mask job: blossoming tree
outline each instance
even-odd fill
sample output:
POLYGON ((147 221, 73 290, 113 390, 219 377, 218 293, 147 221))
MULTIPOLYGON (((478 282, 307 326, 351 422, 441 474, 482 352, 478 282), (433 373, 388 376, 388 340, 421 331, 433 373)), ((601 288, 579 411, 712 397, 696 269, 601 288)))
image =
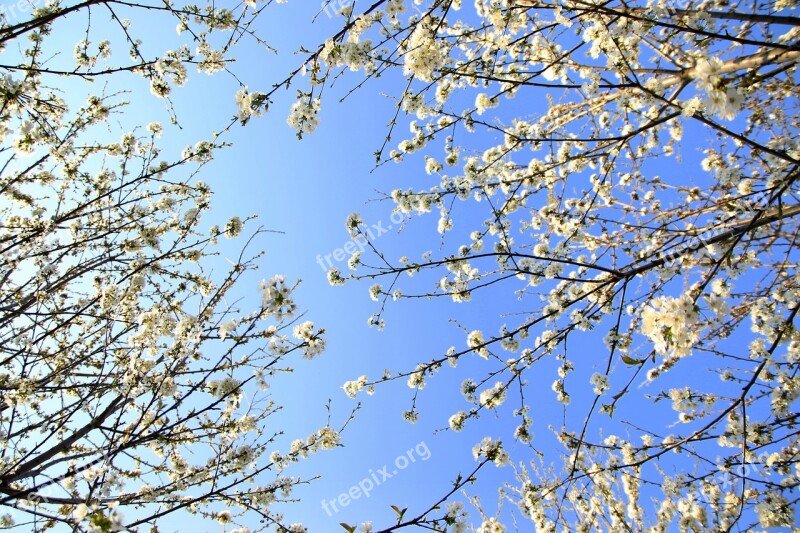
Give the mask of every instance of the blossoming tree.
MULTIPOLYGON (((302 532, 301 524, 285 525, 272 503, 286 501, 301 479, 284 475, 282 468, 314 451, 338 445, 338 431, 328 425, 277 453, 279 429, 268 429, 265 421, 281 408, 265 391, 276 372, 285 373, 292 357, 312 358, 324 349, 323 330, 298 317, 292 293, 296 283, 275 275, 255 287, 237 283, 258 265, 259 253, 251 249, 265 230, 249 228, 250 239, 226 262, 221 259, 217 240, 237 238, 251 219, 232 218, 222 227, 202 228, 201 217, 210 209, 211 190, 197 175, 225 143, 221 133, 178 154, 162 153, 158 139, 166 129, 159 123, 136 123, 119 131, 133 117, 113 85, 119 77, 145 77, 154 95, 168 102, 171 90, 187 81, 189 67, 208 73, 222 71, 239 38, 258 39, 250 27, 262 8, 249 1, 233 10, 209 4, 180 7, 168 2, 138 3, 90 0, 78 3, 55 3, 3 13, 0 36, 2 62, 0 84, 0 424, 0 527, 24 530, 156 531, 172 513, 189 513, 236 527, 247 516, 246 524, 302 532), (165 20, 179 29, 176 48, 159 52, 137 38, 137 23, 144 15, 150 28, 165 20), (83 32, 72 57, 64 58, 57 50, 75 27, 83 32)), ((262 96, 243 89, 238 93, 239 121, 246 122, 262 96)))
MULTIPOLYGON (((302 70, 311 77, 288 121, 303 135, 315 129, 323 88, 360 70, 365 78, 397 79, 402 86, 386 139, 376 152, 378 163, 401 162, 428 174, 428 186, 411 188, 399 180, 387 195, 418 230, 433 213, 430 252, 393 258, 382 250, 388 237, 349 258, 352 272, 329 271, 331 284, 377 279, 369 294, 381 306, 370 322, 382 327, 387 300, 440 297, 466 305, 480 294, 491 315, 507 317, 502 327, 466 323, 464 343, 381 376, 363 376, 344 385, 351 397, 391 380, 406 380, 413 391, 412 407, 403 415, 412 422, 418 419, 417 400, 435 386, 437 372, 459 372, 465 358, 483 358, 482 370, 463 381, 464 408, 451 416, 448 427, 457 432, 493 411, 519 420, 502 445, 490 439, 476 445, 475 457, 503 464, 510 461, 503 447, 515 440, 515 480, 502 491, 540 531, 641 530, 723 530, 794 525, 798 496, 798 416, 800 336, 794 324, 800 301, 797 243, 800 163, 797 67, 800 56, 800 20, 795 2, 716 1, 476 0, 462 6, 461 0, 379 0, 340 9, 344 27, 308 58, 302 70), (560 458, 548 452, 548 438, 560 447, 560 458), (538 386, 549 373, 553 393, 538 386), (407 139, 397 132, 405 121, 411 129, 407 139)), ((455 501, 447 508, 435 506, 398 524, 465 530, 464 509, 455 501)), ((352 237, 368 241, 365 222, 356 213, 345 222, 352 237)), ((502 518, 483 516, 479 531, 503 531, 502 518)), ((368 81, 355 80, 356 91, 370 90, 368 81)))

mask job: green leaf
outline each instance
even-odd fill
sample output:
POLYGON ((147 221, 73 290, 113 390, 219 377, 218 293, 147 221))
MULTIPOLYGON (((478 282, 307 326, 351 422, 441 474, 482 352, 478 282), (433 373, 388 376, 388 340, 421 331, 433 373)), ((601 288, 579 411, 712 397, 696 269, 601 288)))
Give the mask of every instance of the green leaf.
POLYGON ((644 363, 646 361, 643 359, 635 359, 630 357, 626 355, 622 355, 621 358, 623 362, 629 365, 640 365, 644 363))
POLYGON ((399 524, 402 520, 404 515, 408 508, 407 507, 402 509, 402 510, 398 507, 394 505, 391 505, 391 507, 398 515, 398 522, 399 524))
POLYGON ((354 533, 356 529, 356 526, 350 526, 349 524, 345 523, 340 523, 341 526, 349 533, 354 533))
POLYGON ((114 525, 110 518, 106 517, 100 509, 90 515, 89 520, 95 529, 99 530, 103 533, 110 533, 112 530, 114 525))

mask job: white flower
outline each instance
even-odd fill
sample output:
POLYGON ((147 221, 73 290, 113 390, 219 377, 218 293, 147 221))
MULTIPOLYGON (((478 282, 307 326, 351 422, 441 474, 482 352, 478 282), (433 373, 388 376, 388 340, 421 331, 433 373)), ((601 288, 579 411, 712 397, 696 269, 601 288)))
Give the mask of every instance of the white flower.
POLYGON ((230 522, 232 518, 232 513, 228 510, 225 510, 221 511, 216 514, 217 520, 220 524, 226 524, 230 522))
POLYGON ((694 97, 683 103, 682 112, 682 116, 688 118, 693 116, 697 112, 701 109, 702 105, 702 101, 698 97, 694 97))
POLYGON ((506 389, 502 382, 498 381, 493 388, 485 390, 480 394, 480 404, 490 409, 498 407, 505 401, 506 395, 506 389))
POLYGON ((775 491, 770 491, 769 493, 760 497, 760 501, 755 507, 761 527, 791 527, 794 523, 794 512, 793 507, 783 495, 775 491))
POLYGON ((696 64, 694 70, 695 76, 699 83, 704 89, 709 88, 713 89, 718 83, 723 65, 722 61, 715 57, 712 57, 707 59, 703 58, 699 59, 696 64))
POLYGON ((219 334, 220 340, 224 340, 227 336, 228 332, 236 330, 237 324, 237 320, 231 320, 231 321, 221 324, 219 328, 219 334))
POLYGON ((420 23, 415 26, 414 31, 404 44, 406 51, 404 57, 404 75, 412 74, 419 79, 426 82, 433 81, 433 72, 442 67, 447 57, 443 41, 436 39, 433 29, 428 28, 426 24, 420 23))
POLYGON ((89 512, 89 508, 84 504, 80 504, 76 506, 73 512, 73 518, 78 522, 82 521, 86 517, 89 512))
POLYGON ((359 233, 358 229, 360 225, 365 224, 364 223, 359 214, 353 211, 346 219, 345 226, 347 230, 351 237, 355 238, 359 233))
POLYGON ((348 268, 352 270, 356 270, 358 265, 361 263, 360 258, 363 252, 356 250, 351 256, 348 260, 348 268))
POLYGON ((212 49, 207 41, 202 41, 196 48, 196 52, 198 56, 202 56, 197 65, 198 72, 203 72, 210 75, 225 69, 225 61, 223 53, 221 51, 212 49))
POLYGON ((262 281, 260 287, 262 291, 262 308, 264 316, 273 315, 279 320, 291 317, 296 309, 296 305, 290 297, 291 293, 291 288, 287 287, 283 276, 278 275, 267 281, 262 281))
POLYGON ((300 100, 295 102, 291 107, 289 116, 287 119, 287 124, 296 129, 298 138, 302 138, 303 133, 311 133, 315 130, 319 123, 318 114, 320 107, 320 99, 318 98, 310 101, 300 100))
POLYGON ((340 441, 340 437, 337 431, 330 427, 327 426, 322 428, 317 432, 319 446, 323 449, 332 449, 338 445, 340 441))
POLYGON ((237 392, 241 383, 240 381, 230 377, 227 377, 221 380, 217 380, 208 382, 208 386, 210 389, 212 395, 218 398, 226 397, 237 392))
POLYGON ((460 502, 450 502, 445 505, 447 510, 446 515, 447 518, 456 518, 462 513, 463 509, 463 504, 460 502))
POLYGON ((415 424, 418 420, 418 412, 414 410, 408 410, 403 412, 403 418, 410 423, 415 424))
POLYGON ((379 297, 381 293, 382 288, 380 284, 375 284, 370 287, 369 291, 370 297, 373 301, 379 301, 379 297))
POLYGON ((265 94, 258 92, 250 92, 247 87, 243 87, 237 92, 235 97, 238 109, 237 117, 242 123, 246 123, 251 116, 260 116, 266 107, 267 101, 265 94))
POLYGON ((475 533, 504 533, 506 529, 503 525, 498 522, 496 518, 492 517, 484 521, 481 526, 475 533))
POLYGON ((486 109, 492 108, 497 106, 499 102, 497 98, 490 98, 486 93, 481 93, 476 97, 475 104, 476 110, 479 115, 483 114, 486 109))
POLYGON ((322 329, 315 331, 313 322, 306 321, 294 327, 293 332, 293 336, 297 339, 301 341, 304 351, 304 357, 310 359, 322 352, 325 348, 326 342, 322 335, 325 331, 322 329))
POLYGON ((163 129, 161 124, 158 122, 150 122, 147 126, 148 131, 150 131, 154 137, 158 138, 161 137, 163 129))
POLYGON ((226 238, 234 238, 240 235, 243 227, 243 224, 239 217, 233 216, 225 225, 224 230, 223 230, 226 238))
POLYGON ((729 120, 733 120, 741 109, 744 98, 737 88, 733 87, 729 87, 724 90, 711 90, 707 93, 707 97, 703 102, 709 114, 715 114, 720 117, 729 120))
POLYGON ((335 268, 331 268, 327 274, 327 279, 330 285, 334 286, 337 285, 343 285, 345 281, 344 278, 342 278, 340 270, 335 268))
POLYGON ((470 348, 475 349, 477 348, 477 353, 485 359, 488 359, 488 350, 484 347, 478 347, 486 343, 480 330, 474 330, 468 334, 467 339, 467 344, 470 348))
POLYGON ((299 340, 307 340, 313 337, 314 333, 314 327, 313 322, 309 321, 304 321, 302 324, 296 325, 293 329, 293 336, 299 340))
POLYGON ((368 380, 366 375, 362 375, 356 380, 349 381, 345 382, 342 388, 349 397, 353 398, 365 387, 368 380))
POLYGON ((484 457, 495 462, 496 466, 502 466, 508 463, 509 457, 507 452, 502 447, 502 443, 489 437, 485 437, 482 441, 473 447, 473 456, 476 460, 480 457, 484 457))
POLYGON ((590 383, 594 386, 594 393, 598 395, 602 395, 609 387, 608 376, 595 372, 590 379, 590 383))
POLYGON ((464 411, 460 411, 450 417, 448 422, 451 429, 457 432, 462 430, 464 423, 466 419, 466 414, 464 411))
POLYGON ((416 371, 410 374, 407 383, 408 387, 414 389, 423 389, 425 386, 425 365, 417 365, 416 371))
POLYGON ((692 299, 688 294, 679 298, 661 297, 654 298, 649 305, 645 307, 641 314, 642 320, 641 330, 643 334, 649 337, 654 346, 656 352, 670 359, 677 359, 690 355, 694 344, 699 339, 699 334, 695 325, 700 319, 692 299))

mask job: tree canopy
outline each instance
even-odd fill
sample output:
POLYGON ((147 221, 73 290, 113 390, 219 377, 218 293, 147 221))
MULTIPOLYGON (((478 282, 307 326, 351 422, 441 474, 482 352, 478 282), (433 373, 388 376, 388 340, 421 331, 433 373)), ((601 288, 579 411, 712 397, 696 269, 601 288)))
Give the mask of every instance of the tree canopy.
MULTIPOLYGON (((490 410, 516 417, 519 425, 502 440, 527 445, 510 457, 491 438, 476 446, 474 455, 516 464, 517 481, 502 489, 538 530, 695 530, 792 526, 797 499, 798 302, 797 235, 799 149, 797 63, 800 58, 800 22, 794 2, 622 2, 511 0, 441 1, 428 2, 379 1, 365 9, 342 9, 345 27, 306 62, 312 82, 300 101, 310 113, 320 105, 321 89, 355 69, 366 79, 403 75, 386 141, 376 152, 378 163, 403 162, 406 174, 427 174, 426 182, 398 179, 386 194, 394 203, 394 211, 431 221, 426 247, 437 251, 392 258, 381 252, 382 241, 350 257, 353 272, 329 271, 331 284, 374 279, 369 295, 381 305, 371 322, 381 327, 389 300, 441 297, 470 306, 485 290, 501 305, 484 310, 507 321, 501 328, 465 323, 464 343, 380 376, 363 377, 344 385, 350 395, 388 380, 406 379, 414 394, 405 418, 417 421, 417 401, 436 385, 434 375, 477 355, 486 365, 463 380, 464 407, 449 419, 451 431, 482 422, 490 410), (549 437, 561 443, 561 459, 538 450, 549 437), (541 375, 552 375, 552 392, 541 390, 541 375)), ((364 223, 356 213, 345 224, 354 237, 369 239, 364 223)), ((437 522, 433 512, 417 524, 457 523, 455 511, 437 522)), ((481 531, 502 531, 493 518, 483 522, 481 531)), ((358 82, 355 91, 368 91, 369 83, 358 82)))
POLYGON ((241 214, 204 231, 199 220, 211 208, 211 187, 197 178, 236 127, 249 126, 263 113, 282 113, 303 143, 317 130, 328 106, 345 105, 377 86, 396 102, 384 137, 373 146, 376 166, 399 169, 381 197, 415 239, 398 255, 357 211, 342 222, 353 241, 347 268, 329 267, 329 284, 363 286, 377 306, 368 324, 382 330, 412 300, 444 300, 481 309, 482 317, 459 323, 461 342, 448 348, 430 339, 429 349, 374 377, 355 367, 343 393, 353 398, 403 382, 410 388, 405 420, 424 425, 426 396, 460 397, 463 407, 430 430, 483 432, 480 441, 460 440, 476 461, 441 481, 442 497, 419 509, 395 507, 397 521, 383 528, 500 533, 515 526, 522 531, 693 531, 793 527, 798 497, 800 334, 795 326, 800 290, 796 245, 800 209, 797 65, 800 58, 800 17, 793 1, 630 2, 571 0, 377 0, 372 3, 325 1, 317 16, 339 21, 327 39, 303 45, 296 66, 265 87, 246 86, 232 67, 242 42, 269 48, 258 29, 273 2, 250 0, 229 6, 89 0, 2 11, 0 226, 0 394, 0 496, 12 512, 1 518, 3 527, 154 530, 176 510, 219 521, 226 528, 306 531, 304 526, 272 509, 305 480, 285 475, 284 468, 318 450, 339 447, 348 418, 297 438, 285 452, 274 451, 281 431, 265 424, 285 400, 264 391, 295 355, 311 360, 325 348, 324 331, 297 312, 291 278, 267 276, 255 306, 239 290, 262 256, 257 244, 267 230, 241 214), (158 145, 164 126, 140 118, 109 80, 143 78, 178 126, 171 94, 196 74, 227 74, 237 84, 236 115, 180 154, 163 155, 158 145), (492 483, 491 464, 511 471, 513 480, 500 482, 498 511, 469 493, 492 483), (220 238, 236 238, 248 227, 250 238, 228 265, 219 261, 220 238), (177 36, 143 42, 136 33, 138 21, 177 28, 177 36), (286 109, 275 109, 283 89, 297 90, 297 100, 286 109), (458 379, 460 391, 439 387, 444 374, 458 379), (78 39, 71 59, 53 50, 78 39))
MULTIPOLYGON (((271 505, 291 499, 292 489, 305 480, 282 473, 283 467, 318 450, 337 446, 339 432, 330 425, 296 439, 285 453, 273 453, 278 430, 266 421, 282 407, 266 390, 277 374, 289 371, 288 360, 313 358, 325 348, 324 331, 300 316, 293 295, 297 282, 276 274, 245 290, 241 279, 257 268, 262 253, 253 249, 268 229, 253 229, 254 220, 233 215, 225 224, 202 228, 201 220, 211 207, 211 189, 198 175, 219 149, 225 148, 224 130, 177 153, 163 152, 158 143, 165 126, 158 122, 140 123, 141 90, 115 91, 140 76, 156 97, 164 100, 173 122, 179 123, 168 96, 188 80, 190 67, 207 74, 223 71, 240 38, 260 41, 250 28, 259 13, 250 3, 233 10, 219 7, 89 0, 78 4, 54 3, 5 14, 0 39, 4 47, 0 118, 0 355, 0 498, 7 511, 0 519, 1 526, 40 531, 63 526, 78 531, 157 531, 165 516, 181 511, 235 527, 239 523, 296 531, 271 505), (136 23, 158 28, 159 23, 179 26, 174 49, 156 50, 138 38, 136 23), (218 240, 237 239, 245 231, 250 236, 228 263, 221 261, 218 240), (71 57, 64 58, 57 49, 77 26, 83 33, 71 57)), ((260 97, 242 88, 236 97, 243 108, 260 97)))

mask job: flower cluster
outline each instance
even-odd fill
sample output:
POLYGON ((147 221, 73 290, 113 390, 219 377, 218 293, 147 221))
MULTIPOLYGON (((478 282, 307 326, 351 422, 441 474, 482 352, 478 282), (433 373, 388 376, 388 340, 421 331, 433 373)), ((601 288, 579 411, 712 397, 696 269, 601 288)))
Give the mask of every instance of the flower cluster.
POLYGON ((505 401, 506 395, 506 385, 502 382, 498 381, 492 388, 482 391, 479 398, 480 404, 490 409, 498 407, 505 401))
MULTIPOLYGON (((345 392, 350 398, 355 398, 358 393, 364 389, 367 385, 368 379, 366 375, 361 375, 358 379, 350 381, 345 382, 342 388, 345 392)), ((368 386, 367 389, 367 393, 370 394, 374 393, 374 386, 368 386)))
POLYGON ((509 460, 509 454, 503 449, 501 441, 495 440, 489 437, 485 437, 482 441, 474 446, 472 451, 474 459, 478 460, 479 457, 483 457, 494 462, 496 466, 503 466, 507 464, 509 460))
POLYGON ((317 127, 319 122, 318 115, 320 108, 320 99, 305 99, 301 98, 292 105, 289 115, 287 119, 287 124, 296 130, 298 138, 302 138, 302 135, 312 133, 317 127))
POLYGON ((265 316, 274 316, 280 320, 291 317, 294 313, 296 309, 296 305, 291 296, 292 289, 286 285, 284 276, 277 275, 268 281, 262 281, 260 287, 262 294, 262 311, 265 316))
POLYGON ((734 86, 729 80, 725 80, 721 77, 725 65, 717 57, 699 58, 693 70, 699 87, 704 90, 707 96, 703 103, 709 114, 714 114, 729 120, 733 120, 741 109, 744 99, 740 89, 734 86))
POLYGON ((404 44, 405 48, 404 63, 404 73, 412 75, 422 81, 428 82, 433 81, 435 72, 444 66, 448 53, 444 43, 435 37, 435 29, 426 24, 417 24, 408 39, 404 44))
POLYGON ((235 98, 238 110, 237 114, 237 118, 241 123, 246 123, 251 116, 260 116, 265 110, 268 102, 266 97, 263 93, 256 91, 249 91, 248 87, 243 87, 236 93, 235 98))
POLYGON ((324 330, 322 329, 314 330, 313 322, 306 321, 294 327, 293 332, 293 336, 302 342, 303 353, 305 358, 310 359, 324 351, 326 340, 322 337, 324 330))
POLYGON ((642 312, 642 323, 641 330, 653 343, 656 352, 671 361, 690 355, 693 347, 698 338, 698 332, 694 326, 699 320, 698 308, 691 296, 685 295, 678 298, 674 298, 662 296, 654 299, 642 312))

